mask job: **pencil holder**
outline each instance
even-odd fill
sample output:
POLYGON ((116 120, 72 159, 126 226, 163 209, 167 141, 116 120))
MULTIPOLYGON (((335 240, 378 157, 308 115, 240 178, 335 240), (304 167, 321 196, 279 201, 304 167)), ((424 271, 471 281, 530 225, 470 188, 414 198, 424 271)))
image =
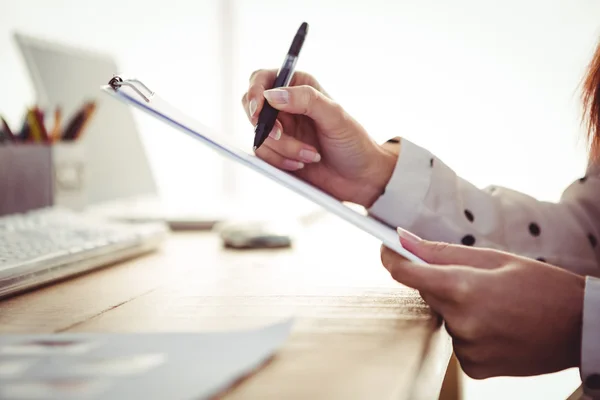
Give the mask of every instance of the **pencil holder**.
POLYGON ((81 211, 86 206, 87 196, 87 175, 85 159, 85 148, 80 142, 57 142, 52 147, 53 179, 53 204, 77 211, 81 211))
POLYGON ((44 144, 16 144, 0 145, 0 215, 26 212, 30 210, 51 206, 54 202, 53 189, 53 167, 51 147, 44 144))

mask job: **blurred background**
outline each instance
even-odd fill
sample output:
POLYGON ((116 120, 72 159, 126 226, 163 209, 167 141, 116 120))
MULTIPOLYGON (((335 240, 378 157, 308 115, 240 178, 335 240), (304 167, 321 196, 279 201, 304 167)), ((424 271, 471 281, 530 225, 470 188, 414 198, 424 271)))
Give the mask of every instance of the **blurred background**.
MULTIPOLYGON (((210 127, 250 145, 253 133, 240 102, 252 70, 279 67, 299 24, 305 20, 311 26, 297 68, 311 72, 335 98, 380 142, 399 134, 434 152, 460 175, 481 187, 490 184, 507 186, 545 200, 556 201, 567 184, 583 174, 586 162, 579 95, 580 83, 600 34, 600 2, 593 0, 486 0, 357 1, 311 0, 110 0, 98 1, 54 0, 0 0, 0 113, 15 124, 22 116, 23 109, 37 100, 12 36, 15 31, 114 55, 122 71, 114 72, 139 77, 161 96, 210 127)), ((313 206, 254 173, 239 168, 148 117, 135 114, 162 196, 168 200, 186 197, 201 206, 225 198, 237 198, 249 205, 273 195, 268 209, 301 213, 313 206)), ((564 398, 578 384, 577 370, 537 378, 495 379, 479 382, 466 380, 465 398, 564 398)))

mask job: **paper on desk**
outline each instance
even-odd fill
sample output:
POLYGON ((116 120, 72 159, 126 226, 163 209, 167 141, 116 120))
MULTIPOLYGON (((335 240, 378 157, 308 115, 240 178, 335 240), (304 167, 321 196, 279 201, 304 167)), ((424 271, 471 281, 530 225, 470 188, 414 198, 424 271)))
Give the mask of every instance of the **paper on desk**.
POLYGON ((0 399, 123 399, 133 398, 186 400, 211 398, 221 392, 265 363, 285 341, 289 335, 294 320, 290 319, 260 329, 226 332, 186 333, 94 334, 0 335, 0 399))

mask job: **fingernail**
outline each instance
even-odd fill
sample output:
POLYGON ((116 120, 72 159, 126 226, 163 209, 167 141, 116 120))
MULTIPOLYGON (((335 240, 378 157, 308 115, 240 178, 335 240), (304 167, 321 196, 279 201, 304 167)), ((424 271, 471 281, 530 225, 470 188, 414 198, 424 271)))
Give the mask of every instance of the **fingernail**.
POLYGON ((296 170, 301 169, 304 167, 304 163, 293 160, 292 160, 287 159, 283 161, 283 165, 287 168, 296 170))
POLYGON ((281 130, 277 127, 276 127, 270 132, 269 137, 270 137, 275 140, 279 140, 280 139, 282 134, 281 135, 281 130))
POLYGON ((249 111, 250 117, 254 117, 255 111, 256 113, 257 105, 257 101, 254 99, 252 99, 249 104, 249 111))
POLYGON ((400 238, 406 241, 411 243, 416 244, 422 241, 422 239, 414 234, 399 227, 397 229, 398 234, 400 238))
POLYGON ((288 91, 280 89, 271 89, 264 92, 264 97, 270 102, 268 103, 281 104, 287 104, 289 100, 289 95, 288 91))
POLYGON ((311 150, 304 149, 299 152, 299 157, 305 161, 308 162, 318 162, 322 159, 321 158, 320 154, 311 150))

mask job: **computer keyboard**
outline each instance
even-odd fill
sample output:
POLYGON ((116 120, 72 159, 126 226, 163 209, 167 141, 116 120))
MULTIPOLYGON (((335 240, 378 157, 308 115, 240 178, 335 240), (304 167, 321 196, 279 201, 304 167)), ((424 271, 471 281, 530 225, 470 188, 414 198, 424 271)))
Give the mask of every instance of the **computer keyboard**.
POLYGON ((126 224, 103 220, 88 215, 59 208, 46 208, 23 214, 17 214, 0 217, 0 298, 37 286, 113 263, 148 252, 157 248, 168 232, 166 225, 160 223, 144 224, 126 224))

